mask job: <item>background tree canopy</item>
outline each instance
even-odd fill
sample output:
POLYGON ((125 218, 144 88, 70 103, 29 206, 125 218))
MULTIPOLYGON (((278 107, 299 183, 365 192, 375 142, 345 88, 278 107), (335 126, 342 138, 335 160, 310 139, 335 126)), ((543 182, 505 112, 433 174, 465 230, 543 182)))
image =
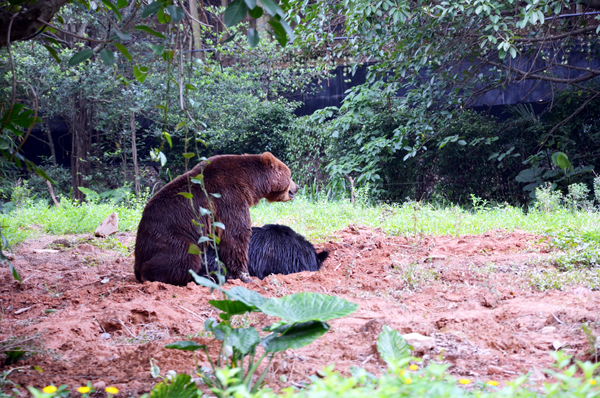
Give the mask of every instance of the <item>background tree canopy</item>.
MULTIPOLYGON (((79 1, 71 3, 50 0, 24 1, 0 1, 0 46, 2 121, 0 147, 5 159, 2 164, 4 201, 10 199, 14 184, 24 166, 50 175, 59 194, 83 200, 85 195, 79 187, 100 191, 154 188, 183 171, 193 155, 271 151, 291 166, 296 178, 314 191, 323 188, 333 195, 348 195, 350 185, 364 188, 374 198, 396 201, 409 197, 466 202, 472 193, 495 201, 526 202, 536 186, 549 182, 562 189, 572 182, 589 182, 599 157, 598 100, 600 5, 597 1, 360 1, 209 1, 79 1), (327 108, 305 117, 295 116, 298 104, 290 99, 329 84, 328 72, 343 65, 349 77, 359 68, 368 67, 365 83, 352 86, 340 106, 327 108), (559 150, 568 156, 570 168, 562 169, 551 158, 559 150), (39 164, 41 155, 48 157, 42 170, 26 159, 33 156, 39 164)), ((28 183, 46 198, 45 181, 33 179, 28 183)))

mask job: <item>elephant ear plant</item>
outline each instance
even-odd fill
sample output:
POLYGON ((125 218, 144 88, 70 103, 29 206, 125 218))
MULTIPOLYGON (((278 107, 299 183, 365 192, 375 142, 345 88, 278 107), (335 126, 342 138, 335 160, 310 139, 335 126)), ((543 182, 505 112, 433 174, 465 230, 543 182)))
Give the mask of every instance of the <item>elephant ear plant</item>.
POLYGON ((300 293, 277 298, 266 298, 258 293, 240 286, 226 290, 213 282, 190 271, 198 284, 222 292, 226 299, 208 301, 211 305, 220 310, 220 322, 213 318, 206 319, 205 330, 212 332, 217 340, 222 341, 218 358, 211 358, 205 345, 200 345, 192 341, 181 341, 165 346, 169 348, 192 351, 204 350, 213 371, 210 373, 198 367, 199 375, 217 396, 227 396, 232 388, 244 387, 250 393, 256 392, 263 382, 275 353, 290 349, 298 349, 311 343, 324 334, 330 327, 327 321, 349 315, 356 311, 358 305, 337 297, 315 293, 300 293), (262 337, 255 328, 234 328, 231 322, 232 316, 245 314, 251 312, 261 312, 281 319, 277 322, 264 328, 262 337), (267 356, 268 363, 257 378, 253 378, 259 366, 267 356), (262 355, 257 349, 262 346, 262 355))

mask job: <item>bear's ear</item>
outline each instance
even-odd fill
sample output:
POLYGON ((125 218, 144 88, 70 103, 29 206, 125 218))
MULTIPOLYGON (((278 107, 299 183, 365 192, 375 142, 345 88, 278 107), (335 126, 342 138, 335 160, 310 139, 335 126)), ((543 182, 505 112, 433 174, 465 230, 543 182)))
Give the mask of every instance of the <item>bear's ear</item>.
POLYGON ((268 166, 275 167, 275 166, 277 159, 269 152, 264 152, 261 156, 261 160, 264 165, 268 166))

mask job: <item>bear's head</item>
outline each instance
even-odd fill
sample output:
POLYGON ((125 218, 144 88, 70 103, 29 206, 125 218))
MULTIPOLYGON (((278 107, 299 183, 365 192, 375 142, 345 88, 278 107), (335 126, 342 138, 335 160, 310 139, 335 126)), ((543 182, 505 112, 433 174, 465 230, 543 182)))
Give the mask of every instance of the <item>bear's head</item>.
POLYGON ((265 197, 269 202, 284 202, 292 200, 299 189, 298 185, 291 179, 291 172, 287 166, 269 152, 266 152, 260 155, 262 164, 269 169, 270 183, 271 188, 270 191, 265 197))

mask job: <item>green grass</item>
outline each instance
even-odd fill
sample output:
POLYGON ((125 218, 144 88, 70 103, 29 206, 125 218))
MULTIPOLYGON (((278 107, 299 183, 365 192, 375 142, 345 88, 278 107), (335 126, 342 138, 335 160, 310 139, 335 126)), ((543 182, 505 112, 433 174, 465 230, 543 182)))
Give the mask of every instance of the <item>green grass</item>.
MULTIPOLYGON (((281 223, 289 226, 312 241, 323 241, 335 232, 352 224, 380 228, 392 235, 451 235, 480 234, 493 229, 515 230, 519 229, 538 234, 567 235, 575 234, 588 240, 600 243, 600 213, 561 209, 551 212, 532 211, 528 213, 519 208, 510 206, 480 207, 474 211, 455 207, 441 207, 413 202, 395 205, 366 205, 352 204, 347 201, 311 201, 299 196, 294 202, 268 204, 264 201, 251 209, 251 215, 254 226, 270 223, 281 223)), ((100 204, 74 204, 64 199, 60 207, 50 207, 42 203, 29 204, 10 213, 0 215, 1 224, 7 227, 4 231, 12 245, 18 243, 39 231, 56 235, 92 233, 103 219, 113 212, 118 213, 120 230, 136 232, 144 204, 135 202, 128 205, 100 204)))
POLYGON ((16 209, 10 213, 0 215, 0 223, 3 227, 3 233, 8 239, 11 245, 18 244, 29 237, 34 236, 39 232, 56 235, 92 233, 105 218, 115 211, 119 216, 119 231, 128 231, 135 232, 139 223, 143 206, 134 202, 128 206, 105 203, 74 204, 68 200, 62 200, 60 207, 50 207, 44 203, 38 202, 16 209))
POLYGON ((346 201, 330 202, 325 201, 311 202, 300 197, 292 203, 275 203, 269 204, 262 202, 250 210, 254 225, 261 225, 269 223, 284 223, 312 240, 324 240, 335 231, 352 224, 369 226, 375 228, 379 227, 391 235, 451 235, 480 234, 493 229, 502 229, 510 231, 518 229, 537 234, 553 233, 559 235, 573 231, 600 241, 600 213, 595 213, 579 211, 575 212, 563 209, 552 212, 533 211, 528 213, 519 208, 508 206, 480 208, 475 211, 466 210, 456 206, 443 208, 415 202, 407 202, 403 204, 370 206, 352 205, 346 201))

